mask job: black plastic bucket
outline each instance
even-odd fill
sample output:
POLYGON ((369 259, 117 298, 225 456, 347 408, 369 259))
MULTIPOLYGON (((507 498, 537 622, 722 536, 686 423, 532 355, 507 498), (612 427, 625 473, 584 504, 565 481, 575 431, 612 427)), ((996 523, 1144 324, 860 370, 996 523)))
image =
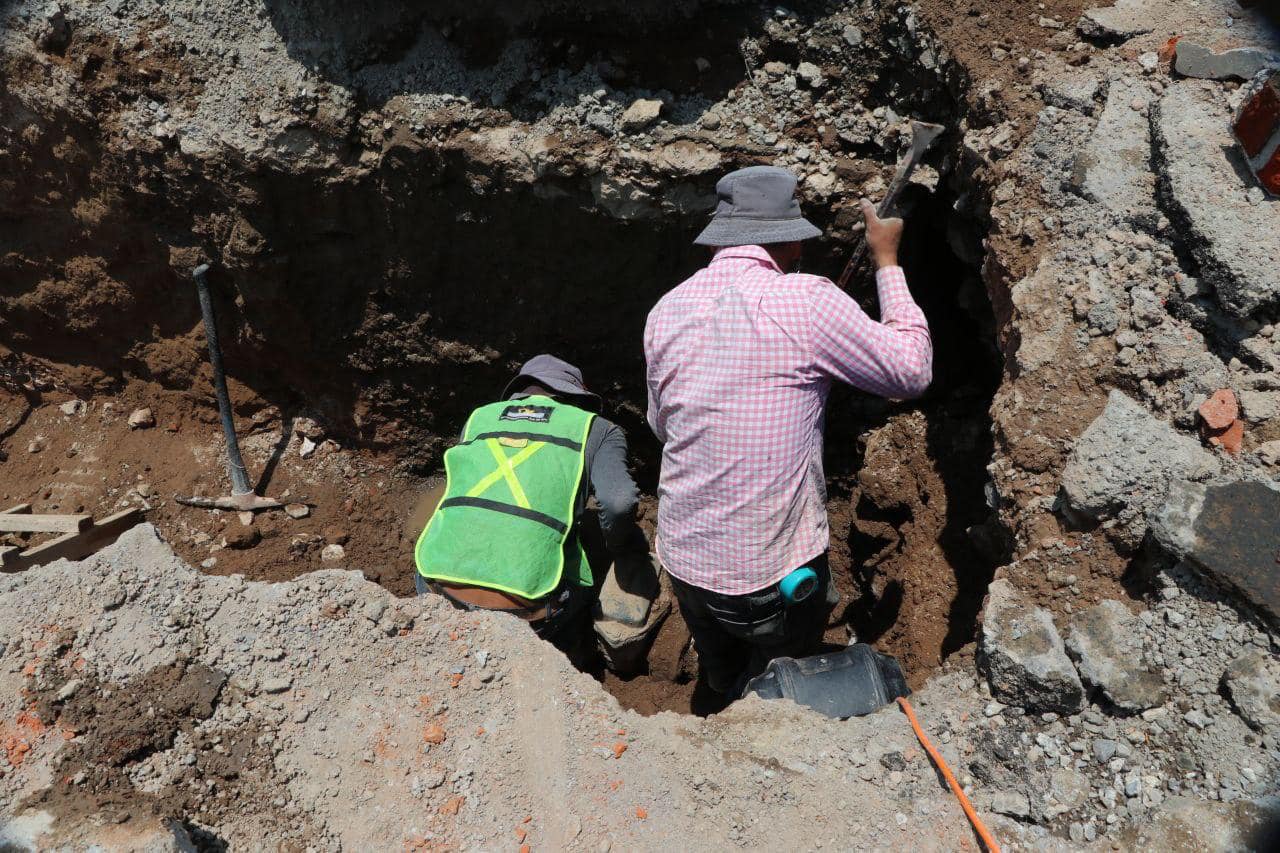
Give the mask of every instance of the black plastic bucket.
POLYGON ((748 681, 743 695, 754 694, 766 699, 786 698, 833 718, 841 719, 869 714, 888 704, 898 697, 910 695, 901 667, 894 657, 878 653, 869 645, 859 643, 837 652, 796 659, 785 657, 774 659, 762 674, 748 681))

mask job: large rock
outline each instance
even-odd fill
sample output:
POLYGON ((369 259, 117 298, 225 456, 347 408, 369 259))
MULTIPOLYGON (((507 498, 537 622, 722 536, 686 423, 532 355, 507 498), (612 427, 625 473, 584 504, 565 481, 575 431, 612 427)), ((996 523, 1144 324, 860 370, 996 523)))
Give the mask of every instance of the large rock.
POLYGON ((1116 519, 1120 522, 1119 532, 1129 544, 1138 545, 1147 529, 1147 516, 1161 508, 1171 479, 1203 480, 1218 473, 1220 464, 1216 457, 1202 447, 1196 439, 1182 434, 1119 391, 1112 390, 1104 410, 1079 438, 1063 471, 1062 488, 1071 509, 1097 520, 1116 519))
POLYGON ((1280 241, 1274 238, 1280 231, 1280 200, 1259 200, 1255 181, 1248 175, 1229 130, 1231 113, 1221 87, 1193 81, 1181 81, 1170 86, 1151 116, 1159 176, 1158 189, 1192 253, 1200 264, 1202 281, 1213 287, 1223 308, 1241 318, 1251 317, 1280 303, 1280 241))
POLYGON ((989 681, 992 693, 1001 702, 1037 711, 1050 711, 1067 714, 1080 710, 1084 702, 1083 686, 1067 654, 1049 613, 1042 608, 1033 607, 1007 581, 997 580, 991 584, 983 617, 979 662, 989 681))
POLYGON ((1232 704, 1243 720, 1256 730, 1280 730, 1280 662, 1274 655, 1257 648, 1235 659, 1224 674, 1223 685, 1232 704))
POLYGON ((1154 174, 1152 170, 1149 120, 1135 106, 1146 105, 1151 96, 1150 90, 1141 79, 1121 78, 1110 84, 1105 108, 1085 149, 1077 158, 1076 169, 1083 172, 1083 191, 1085 196, 1100 202, 1117 215, 1129 221, 1147 228, 1154 228, 1159 214, 1156 206, 1154 174))
POLYGON ((1073 619, 1066 646, 1085 684, 1097 690, 1118 709, 1132 713, 1161 705, 1167 700, 1161 677, 1141 665, 1142 650, 1140 620, 1119 601, 1105 600, 1094 607, 1080 613, 1073 619))
POLYGON ((1274 625, 1280 626, 1280 566, 1276 563, 1280 544, 1280 490, 1268 484, 1254 481, 1237 481, 1216 485, 1179 481, 1172 484, 1164 504, 1152 518, 1151 529, 1153 536, 1165 549, 1190 562, 1222 584, 1245 598, 1274 625))

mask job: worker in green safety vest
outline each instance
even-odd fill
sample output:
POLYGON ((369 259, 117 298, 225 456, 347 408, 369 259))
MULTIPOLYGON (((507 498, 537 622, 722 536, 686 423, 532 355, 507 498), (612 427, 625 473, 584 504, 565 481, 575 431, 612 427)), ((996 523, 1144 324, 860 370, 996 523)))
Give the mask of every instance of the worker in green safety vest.
POLYGON ((626 467, 627 443, 621 428, 600 416, 601 399, 586 388, 579 368, 545 353, 528 361, 504 391, 503 400, 474 409, 466 424, 460 442, 445 453, 446 482, 440 501, 422 531, 415 548, 417 591, 442 595, 459 608, 498 610, 526 619, 540 635, 553 640, 592 599, 603 565, 594 573, 584 550, 580 531, 589 492, 599 502, 599 527, 619 573, 651 571, 647 542, 634 520, 639 492, 626 467))

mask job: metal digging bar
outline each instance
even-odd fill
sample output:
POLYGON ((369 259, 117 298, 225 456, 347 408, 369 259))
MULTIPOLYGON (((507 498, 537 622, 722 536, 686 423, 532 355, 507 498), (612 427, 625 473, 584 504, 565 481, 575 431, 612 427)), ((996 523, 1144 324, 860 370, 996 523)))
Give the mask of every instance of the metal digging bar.
MULTIPOLYGON (((945 128, 941 125, 912 120, 911 125, 911 141, 908 153, 900 162, 884 198, 877 207, 877 214, 882 217, 892 216, 900 194, 928 150, 945 128)), ((846 289, 850 279, 866 257, 867 245, 864 239, 859 245, 844 269, 837 283, 841 289, 846 289)))
POLYGON ((238 511, 255 511, 284 507, 281 501, 256 495, 251 486, 238 444, 224 370, 207 275, 210 265, 202 264, 192 271, 198 294, 213 376, 213 382, 227 449, 227 470, 232 486, 231 496, 212 498, 175 496, 175 501, 181 504, 204 508, 238 511))

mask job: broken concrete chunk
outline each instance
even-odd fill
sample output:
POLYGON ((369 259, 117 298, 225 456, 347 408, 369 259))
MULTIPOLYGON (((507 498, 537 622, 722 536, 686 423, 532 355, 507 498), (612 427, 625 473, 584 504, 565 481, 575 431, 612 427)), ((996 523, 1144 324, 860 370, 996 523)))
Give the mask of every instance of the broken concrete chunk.
POLYGON ((1178 480, 1170 488, 1164 505, 1152 518, 1151 531, 1157 542, 1173 554, 1186 560, 1247 600, 1275 625, 1280 625, 1280 574, 1277 570, 1277 545, 1280 541, 1280 491, 1262 482, 1238 481, 1210 486, 1178 480))
POLYGON ((1100 202, 1118 216, 1147 228, 1153 228, 1159 216, 1155 196, 1155 180, 1151 165, 1151 152, 1149 122, 1145 115, 1132 107, 1135 102, 1146 103, 1151 91, 1142 81, 1125 79, 1113 82, 1109 87, 1106 105, 1085 149, 1079 156, 1078 167, 1083 167, 1084 176, 1083 189, 1086 197, 1100 202))
POLYGON ((995 813, 1021 819, 1029 817, 1031 813, 1029 799, 1025 793, 1018 791, 997 791, 989 797, 989 810, 995 813))
POLYGON ((979 663, 988 678, 993 695, 1002 702, 1032 710, 1069 714, 1078 710, 1084 705, 1084 689, 1049 613, 1042 608, 1034 607, 1005 580, 995 580, 989 588, 980 641, 979 663))
POLYGON ((1256 730, 1280 730, 1280 660, 1260 648, 1247 652, 1233 661, 1223 676, 1223 686, 1235 710, 1248 725, 1256 730))
POLYGON ((1119 391, 1113 390, 1103 411, 1079 438, 1063 471, 1062 488, 1071 508, 1096 520, 1119 519, 1126 540, 1136 545, 1146 532, 1148 515, 1158 510, 1162 504, 1170 481, 1176 478, 1202 480, 1220 471, 1220 461, 1193 438, 1180 433, 1119 391))
POLYGON ((1230 79, 1249 80, 1265 68, 1280 66, 1280 55, 1257 48, 1250 47, 1238 48, 1216 53, 1203 46, 1185 39, 1177 41, 1174 65, 1174 70, 1185 76, 1204 79, 1223 80, 1230 79))
POLYGON ((132 429, 143 429, 150 428, 155 426, 155 419, 151 409, 148 407, 144 407, 133 410, 128 419, 128 426, 132 429))
POLYGON ((1109 41, 1124 41, 1152 31, 1153 27, 1150 11, 1136 0, 1120 0, 1114 6, 1088 9, 1084 11, 1077 24, 1078 31, 1087 38, 1109 41))
POLYGON ((1121 603, 1114 600, 1105 600, 1094 607, 1080 613, 1073 619, 1066 646, 1085 684, 1100 691, 1104 697, 1119 710, 1134 713, 1164 704, 1166 697, 1162 678, 1141 665, 1141 646, 1140 620, 1121 603))
POLYGON ((1091 69, 1083 70, 1068 68, 1039 84, 1038 87, 1046 104, 1063 109, 1068 109, 1088 115, 1094 114, 1098 107, 1098 101, 1108 92, 1108 81, 1098 75, 1091 69))
POLYGON ((796 73, 799 78, 812 88, 818 88, 822 86, 824 82, 824 74, 816 64, 806 61, 800 63, 797 67, 796 73))
POLYGON ((1212 287, 1222 308, 1240 318, 1255 316, 1280 304, 1280 241, 1265 236, 1280 233, 1280 201, 1250 202, 1237 159, 1238 155, 1230 129, 1230 109, 1222 92, 1195 81, 1181 81, 1169 87, 1151 114, 1157 166, 1161 174, 1156 189, 1195 259, 1200 263, 1202 282, 1212 287))
POLYGON ((633 132, 645 129, 657 120, 663 108, 663 102, 655 99, 637 99, 623 113, 620 120, 622 131, 633 132))

